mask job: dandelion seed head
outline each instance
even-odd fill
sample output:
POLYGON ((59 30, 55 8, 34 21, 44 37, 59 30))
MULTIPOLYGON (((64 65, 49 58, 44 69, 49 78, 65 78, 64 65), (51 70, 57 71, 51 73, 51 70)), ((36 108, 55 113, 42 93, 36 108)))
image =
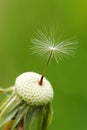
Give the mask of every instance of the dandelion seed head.
POLYGON ((39 81, 41 77, 41 75, 34 72, 26 72, 22 74, 16 78, 15 86, 16 90, 16 91, 20 97, 30 105, 34 105, 38 106, 46 104, 52 101, 53 97, 53 89, 49 81, 44 77, 43 84, 41 85, 40 86, 39 81))
POLYGON ((0 89, 5 93, 9 92, 12 93, 7 95, 7 99, 3 100, 3 101, 0 106, 0 126, 1 128, 4 124, 6 126, 2 129, 8 129, 7 122, 9 126, 9 121, 13 121, 12 119, 14 119, 14 122, 10 127, 12 130, 16 128, 19 129, 20 129, 21 122, 22 124, 21 128, 24 129, 31 129, 33 121, 37 118, 39 119, 37 124, 38 128, 39 129, 46 130, 51 121, 53 113, 52 110, 52 105, 51 103, 53 99, 54 93, 53 88, 51 84, 44 76, 47 66, 52 59, 54 58, 58 64, 64 57, 72 56, 75 54, 77 47, 77 41, 72 39, 65 40, 61 41, 57 41, 55 37, 55 31, 54 27, 52 31, 50 28, 49 33, 45 27, 45 31, 39 31, 35 32, 36 37, 32 39, 33 44, 32 44, 31 48, 34 55, 35 54, 40 55, 42 59, 46 61, 45 69, 44 70, 42 74, 40 74, 33 72, 26 72, 18 76, 16 79, 14 86, 9 89, 0 89))

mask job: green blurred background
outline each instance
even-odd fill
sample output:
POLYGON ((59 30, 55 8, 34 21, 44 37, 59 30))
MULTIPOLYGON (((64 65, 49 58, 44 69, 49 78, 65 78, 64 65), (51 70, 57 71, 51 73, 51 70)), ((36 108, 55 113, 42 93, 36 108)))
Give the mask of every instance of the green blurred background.
POLYGON ((59 65, 54 61, 50 64, 47 72, 45 76, 49 79, 53 86, 55 94, 53 102, 54 114, 53 122, 49 128, 49 130, 87 130, 87 1, 85 0, 0 0, 0 86, 5 88, 14 85, 15 79, 17 76, 26 71, 34 71, 40 73, 45 63, 37 56, 31 55, 29 50, 29 46, 31 43, 31 39, 36 28, 41 26, 45 26, 49 27, 53 25, 58 26, 60 31, 63 35, 63 38, 71 36, 77 36, 77 40, 79 41, 78 49, 76 55, 72 58, 68 60, 63 60, 59 65))

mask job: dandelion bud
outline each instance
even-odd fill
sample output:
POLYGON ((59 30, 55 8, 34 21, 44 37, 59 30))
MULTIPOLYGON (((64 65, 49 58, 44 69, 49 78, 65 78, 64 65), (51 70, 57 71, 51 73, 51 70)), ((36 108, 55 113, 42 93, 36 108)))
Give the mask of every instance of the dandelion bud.
POLYGON ((31 105, 37 105, 35 106, 44 105, 52 101, 53 97, 53 89, 49 81, 44 77, 43 80, 43 82, 40 86, 39 82, 41 78, 41 75, 33 72, 27 72, 22 74, 16 78, 15 86, 17 94, 26 102, 31 105))

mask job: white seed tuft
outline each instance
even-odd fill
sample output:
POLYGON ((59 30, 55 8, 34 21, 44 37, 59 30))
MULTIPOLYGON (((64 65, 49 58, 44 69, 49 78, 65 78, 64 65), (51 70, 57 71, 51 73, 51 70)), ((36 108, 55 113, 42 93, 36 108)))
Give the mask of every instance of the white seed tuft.
POLYGON ((41 75, 33 72, 26 72, 22 74, 17 77, 15 83, 15 88, 18 95, 25 101, 29 104, 32 105, 38 105, 36 106, 41 105, 43 105, 48 103, 52 101, 53 97, 53 89, 49 81, 44 77, 43 80, 43 84, 41 85, 40 86, 39 82, 41 78, 41 75))
POLYGON ((35 54, 40 55, 42 59, 48 61, 50 56, 50 61, 53 57, 55 59, 58 64, 60 60, 61 62, 64 57, 66 57, 66 58, 70 56, 73 56, 75 53, 77 48, 77 44, 78 42, 74 39, 69 39, 61 41, 58 40, 57 42, 54 35, 54 31, 50 31, 50 33, 47 32, 47 29, 46 32, 41 31, 37 31, 36 34, 36 38, 33 38, 32 40, 33 46, 32 44, 31 49, 34 55, 35 54))

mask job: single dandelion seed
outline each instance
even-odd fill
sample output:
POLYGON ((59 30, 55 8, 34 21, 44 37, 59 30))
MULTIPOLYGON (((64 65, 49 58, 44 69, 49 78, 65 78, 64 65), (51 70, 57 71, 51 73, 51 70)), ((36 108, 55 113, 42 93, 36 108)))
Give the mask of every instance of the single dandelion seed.
POLYGON ((46 34, 42 32, 39 31, 35 34, 37 34, 38 38, 35 38, 31 41, 34 43, 31 48, 34 53, 35 54, 39 54, 46 62, 45 67, 42 73, 43 74, 39 74, 34 72, 26 72, 22 74, 17 77, 13 86, 7 89, 4 89, 0 88, 0 93, 5 93, 6 95, 6 99, 4 99, 0 105, 0 127, 3 127, 3 130, 31 130, 32 124, 36 118, 38 119, 37 124, 37 130, 46 130, 52 119, 53 112, 52 109, 52 102, 54 94, 54 92, 51 83, 46 79, 45 74, 48 65, 51 61, 53 57, 55 59, 58 64, 63 58, 63 57, 67 57, 69 54, 70 56, 74 54, 76 47, 75 48, 76 43, 72 41, 64 40, 66 41, 56 42, 56 41, 54 37, 54 33, 52 32, 51 31, 49 36, 48 34, 49 34, 46 29, 46 34))
POLYGON ((75 54, 77 47, 77 43, 79 43, 75 40, 71 39, 60 41, 57 42, 55 38, 55 34, 54 30, 50 30, 50 32, 48 32, 45 28, 45 32, 39 31, 39 30, 34 34, 36 34, 36 38, 34 38, 32 39, 33 47, 32 45, 31 49, 34 55, 35 54, 40 55, 41 57, 45 62, 46 63, 43 71, 42 74, 39 84, 42 85, 44 75, 46 71, 48 65, 51 61, 53 57, 58 64, 61 60, 62 61, 63 58, 68 58, 66 57, 73 56, 75 54))

